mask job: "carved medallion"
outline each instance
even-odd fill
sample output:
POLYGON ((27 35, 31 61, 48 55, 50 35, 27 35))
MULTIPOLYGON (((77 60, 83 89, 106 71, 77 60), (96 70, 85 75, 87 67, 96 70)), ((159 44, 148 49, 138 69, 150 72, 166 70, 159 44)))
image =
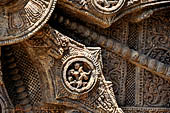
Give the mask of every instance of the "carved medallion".
POLYGON ((102 13, 107 14, 111 14, 117 12, 119 9, 120 11, 120 8, 124 5, 125 1, 126 0, 91 0, 93 5, 96 9, 97 10, 102 13))
POLYGON ((94 86, 96 82, 97 76, 95 73, 95 70, 92 62, 85 58, 81 57, 79 57, 72 59, 71 57, 64 65, 63 78, 63 82, 66 88, 67 89, 72 93, 86 93, 90 91, 94 86))
POLYGON ((50 16, 55 6, 56 0, 1 0, 0 3, 0 45, 6 45, 22 41, 22 40, 26 39, 36 32, 38 30, 46 23, 50 16))

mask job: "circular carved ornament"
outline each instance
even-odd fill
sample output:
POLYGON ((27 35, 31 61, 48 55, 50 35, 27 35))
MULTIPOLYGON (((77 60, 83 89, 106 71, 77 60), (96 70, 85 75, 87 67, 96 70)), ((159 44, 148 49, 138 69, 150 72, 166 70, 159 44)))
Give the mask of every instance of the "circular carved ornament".
POLYGON ((77 58, 70 59, 63 65, 62 80, 65 88, 70 92, 76 94, 83 94, 87 93, 91 90, 92 90, 95 85, 97 81, 98 75, 96 73, 95 67, 91 61, 84 57, 75 57, 77 58))
POLYGON ((0 46, 2 45, 6 45, 16 43, 28 38, 32 35, 37 31, 46 23, 54 9, 56 1, 57 0, 0 0, 0 46))
POLYGON ((107 14, 111 14, 116 12, 120 10, 120 9, 124 4, 126 0, 91 0, 92 2, 92 4, 96 10, 102 13, 107 14))

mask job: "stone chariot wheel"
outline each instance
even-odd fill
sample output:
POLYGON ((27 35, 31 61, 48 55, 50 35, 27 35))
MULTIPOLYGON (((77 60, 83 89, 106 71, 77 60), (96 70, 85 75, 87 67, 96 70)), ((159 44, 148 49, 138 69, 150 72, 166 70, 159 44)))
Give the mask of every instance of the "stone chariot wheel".
POLYGON ((0 46, 5 45, 16 43, 28 38, 37 31, 46 23, 54 9, 56 1, 57 0, 0 0, 0 46))

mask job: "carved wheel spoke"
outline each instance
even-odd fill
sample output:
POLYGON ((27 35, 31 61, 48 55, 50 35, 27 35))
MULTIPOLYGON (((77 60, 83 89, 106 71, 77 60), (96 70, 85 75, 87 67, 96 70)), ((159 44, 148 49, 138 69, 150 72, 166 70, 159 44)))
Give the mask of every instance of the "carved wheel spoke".
POLYGON ((56 0, 11 0, 3 0, 1 1, 0 2, 0 45, 6 45, 22 41, 23 40, 28 38, 41 28, 47 21, 49 18, 55 6, 56 0))

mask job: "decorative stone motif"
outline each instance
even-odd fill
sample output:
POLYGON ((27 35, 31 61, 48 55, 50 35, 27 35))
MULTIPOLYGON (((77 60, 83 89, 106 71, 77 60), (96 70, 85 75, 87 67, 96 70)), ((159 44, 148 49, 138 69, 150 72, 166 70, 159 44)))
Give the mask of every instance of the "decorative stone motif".
MULTIPOLYGON (((77 42, 59 32, 59 31, 55 30, 48 26, 47 26, 42 30, 36 34, 34 38, 30 38, 30 40, 26 42, 28 45, 32 47, 32 43, 34 46, 34 42, 40 33, 42 31, 45 31, 42 36, 44 36, 39 40, 45 40, 41 47, 42 47, 44 54, 39 55, 35 48, 34 50, 33 48, 33 52, 37 57, 38 55, 42 58, 48 59, 49 57, 53 59, 49 60, 46 60, 46 62, 41 59, 38 60, 43 64, 43 68, 48 68, 51 73, 50 75, 53 79, 52 82, 56 101, 49 102, 47 103, 53 104, 62 105, 76 109, 82 112, 89 112, 96 113, 100 112, 119 113, 123 113, 123 111, 118 106, 115 98, 113 89, 112 88, 112 83, 108 81, 106 81, 104 76, 102 72, 102 68, 101 49, 97 47, 85 47, 84 45, 77 42), (56 54, 46 54, 46 51, 48 51, 50 47, 57 48, 61 47, 62 43, 59 43, 63 38, 67 40, 68 44, 65 45, 67 45, 67 49, 62 49, 64 50, 62 56, 59 58, 54 56, 59 56, 56 54), (53 64, 49 65, 50 64, 52 60, 53 64), (52 40, 52 43, 45 43, 47 42, 51 42, 52 40), (48 38, 46 36, 47 34, 48 38), (42 46, 45 45, 47 46, 42 46), (78 108, 76 107, 79 106, 78 108)), ((38 41, 41 42, 43 41, 38 41)))
MULTIPOLYGON (((123 59, 128 60, 127 65, 118 65, 123 62, 121 60, 114 56, 112 58, 108 58, 104 53, 102 50, 102 56, 106 60, 104 64, 107 62, 108 63, 107 67, 105 64, 104 72, 108 73, 110 71, 116 75, 116 71, 113 66, 112 67, 113 62, 108 62, 111 60, 118 61, 117 66, 117 70, 120 66, 120 68, 125 68, 125 71, 118 72, 118 78, 114 78, 118 81, 120 80, 120 83, 125 83, 125 89, 118 84, 118 91, 125 92, 124 93, 125 95, 118 97, 122 94, 119 92, 118 93, 117 99, 119 103, 123 96, 126 101, 122 104, 122 108, 125 113, 133 112, 132 113, 144 112, 149 113, 149 112, 160 113, 164 112, 169 113, 169 80, 168 76, 170 71, 169 66, 169 37, 169 20, 166 18, 169 17, 169 11, 170 10, 154 14, 151 18, 146 20, 141 23, 137 24, 138 23, 133 24, 128 21, 124 23, 123 22, 115 25, 121 26, 123 24, 128 23, 129 29, 126 29, 124 26, 122 29, 114 30, 118 27, 113 26, 113 27, 107 29, 103 29, 91 28, 81 24, 72 20, 67 17, 63 17, 63 21, 59 23, 64 29, 68 28, 67 32, 70 30, 72 34, 73 32, 81 38, 74 37, 74 39, 79 41, 84 44, 90 46, 94 46, 98 45, 108 52, 110 51, 110 55, 115 55, 115 54, 119 55, 123 59), (122 40, 127 41, 126 45, 122 43, 120 43, 122 40), (68 27, 73 25, 73 22, 76 27, 68 27), (69 24, 66 23, 66 20, 69 21, 69 24), (126 32, 124 36, 120 35, 126 32), (111 36, 109 35, 115 33, 115 35, 111 36), (110 29, 115 29, 111 32, 110 29), (103 31, 102 34, 98 32, 103 31), (124 74, 127 76, 122 76, 124 74), (81 30, 78 29, 81 27, 81 30), (153 24, 158 23, 160 24, 153 24)), ((113 76, 106 77, 110 74, 105 74, 105 77, 112 79, 113 76)), ((109 103, 101 103, 104 105, 109 103)), ((99 98, 100 101, 104 98, 99 98)), ((57 17, 60 18, 60 15, 57 17)))
POLYGON ((93 5, 96 9, 98 11, 101 13, 108 14, 114 13, 120 10, 120 9, 124 4, 126 0, 91 0, 91 1, 93 5))
POLYGON ((95 70, 93 65, 92 62, 91 62, 85 58, 81 57, 83 58, 79 57, 81 58, 70 59, 72 60, 67 61, 65 65, 64 66, 64 70, 62 70, 63 76, 63 81, 65 85, 66 89, 67 87, 70 92, 71 90, 71 93, 86 93, 90 91, 94 86, 96 82, 97 76, 95 73, 95 70))
MULTIPOLYGON (((164 0, 104 0, 80 0, 60 0, 57 5, 57 11, 53 13, 63 12, 55 16, 58 19, 49 24, 56 23, 51 27, 47 24, 31 38, 19 44, 10 46, 2 46, 2 73, 0 75, 0 113, 8 113, 8 110, 12 109, 17 112, 45 113, 49 112, 70 113, 147 113, 170 113, 170 63, 170 43, 169 38, 170 34, 169 29, 170 29, 169 10, 160 13, 157 11, 169 6, 170 1, 164 0), (100 26, 106 22, 110 25, 115 22, 113 26, 103 29, 93 24, 97 21, 94 18, 102 20, 100 26), (67 18, 73 14, 78 15, 78 19, 74 18, 67 18), (121 20, 120 18, 132 12, 136 12, 121 20), (83 17, 88 17, 83 19, 89 23, 82 23, 83 17), (79 9, 75 10, 77 3, 79 9), (84 16, 79 15, 79 10, 84 16), (64 6, 60 6, 61 1, 64 6), (122 107, 118 107, 117 102, 122 107), (100 48, 95 46, 100 46, 100 48)), ((48 6, 49 0, 29 0, 0 0, 0 14, 4 16, 0 16, 0 34, 12 34, 11 39, 7 37, 1 37, 8 40, 4 42, 12 41, 9 44, 15 43, 15 39, 19 41, 25 38, 15 36, 15 32, 18 36, 22 31, 24 36, 28 37, 35 31, 30 29, 30 26, 37 26, 36 30, 44 24, 36 23, 46 11, 42 8, 48 6), (31 1, 38 4, 31 4, 28 9, 26 7, 31 1), (30 30, 30 35, 24 34, 26 29, 30 30), (29 18, 27 26, 27 21, 22 18, 29 18), (4 30, 9 24, 10 29, 4 30), (41 2, 47 5, 37 5, 41 2), (21 27, 23 24, 27 28, 21 27), (44 11, 39 10, 40 7, 44 11), (22 9, 24 9, 24 15, 22 9)), ((8 43, 4 43, 0 45, 5 45, 8 43)))
POLYGON ((94 87, 97 87, 98 78, 101 74, 101 68, 100 49, 98 48, 86 48, 82 46, 84 45, 80 45, 76 42, 73 42, 73 40, 70 40, 69 48, 63 55, 61 59, 61 66, 57 67, 61 73, 60 74, 60 78, 57 77, 56 80, 61 82, 57 84, 62 87, 60 88, 59 86, 57 89, 57 98, 68 97, 68 98, 77 99, 83 99, 87 98, 88 93, 94 90, 94 87))
POLYGON ((1 0, 0 3, 0 45, 6 45, 22 41, 23 40, 28 38, 38 30, 46 23, 50 16, 55 6, 56 0, 1 0))
MULTIPOLYGON (((157 74, 158 75, 166 79, 168 79, 169 71, 166 71, 170 66, 156 59, 154 59, 144 54, 141 54, 140 52, 133 49, 131 49, 125 45, 122 44, 117 41, 111 39, 107 39, 107 37, 103 35, 96 35, 96 37, 90 36, 90 34, 95 34, 95 32, 93 31, 91 31, 87 28, 86 27, 76 23, 77 28, 81 27, 82 30, 80 31, 77 29, 76 33, 80 34, 85 37, 89 39, 90 40, 96 41, 97 44, 106 49, 121 56, 122 56, 123 59, 126 59, 132 63, 138 66, 146 69, 147 70, 157 74), (86 34, 88 31, 88 36, 86 36, 86 34), (160 64, 162 65, 157 65, 160 64), (83 31, 85 32, 82 32, 83 31)), ((167 38, 159 37, 159 43, 163 42, 167 40, 167 38)), ((151 44, 156 42, 158 43, 157 39, 156 41, 153 40, 148 43, 152 42, 151 44)), ((70 21, 70 25, 71 25, 75 24, 75 23, 70 21)), ((72 30, 75 30, 71 27, 66 27, 72 30)), ((64 23, 65 26, 69 26, 69 25, 64 23)), ((64 18, 62 22, 64 22, 65 19, 64 18)), ((148 40, 150 40, 149 38, 148 40)), ((149 43, 148 45, 150 45, 149 43)))

